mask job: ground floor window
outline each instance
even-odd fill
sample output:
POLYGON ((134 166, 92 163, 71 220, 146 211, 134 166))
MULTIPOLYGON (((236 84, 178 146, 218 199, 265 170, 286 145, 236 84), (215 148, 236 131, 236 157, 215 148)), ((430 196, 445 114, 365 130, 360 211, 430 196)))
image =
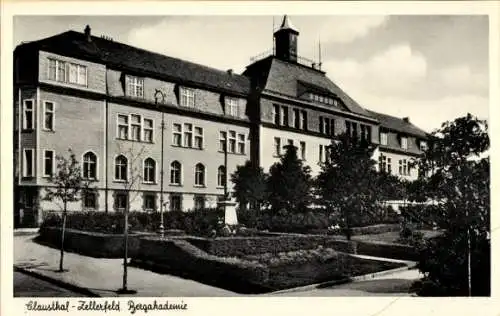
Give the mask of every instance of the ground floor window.
POLYGON ((82 195, 83 208, 86 209, 90 209, 94 210, 97 209, 97 193, 93 191, 84 191, 82 195))
POLYGON ((205 208, 206 199, 204 195, 195 195, 194 200, 194 209, 196 210, 200 210, 205 208))
POLYGON ((156 194, 154 193, 149 192, 145 192, 143 196, 143 210, 149 212, 156 211, 156 194))
POLYGON ((116 192, 115 195, 115 200, 114 207, 116 211, 120 211, 121 212, 125 211, 125 210, 127 206, 127 193, 125 192, 116 192))
POLYGON ((170 197, 170 210, 173 211, 181 211, 182 209, 182 196, 179 194, 171 194, 170 197))

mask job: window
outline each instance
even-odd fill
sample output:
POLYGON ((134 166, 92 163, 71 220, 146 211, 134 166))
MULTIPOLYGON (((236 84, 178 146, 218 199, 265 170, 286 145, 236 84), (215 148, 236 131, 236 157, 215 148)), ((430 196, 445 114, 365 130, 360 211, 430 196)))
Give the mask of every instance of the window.
POLYGON ((66 64, 65 62, 53 59, 49 59, 49 66, 48 70, 49 72, 48 76, 50 80, 65 82, 66 80, 66 64))
POLYGON ((177 161, 175 161, 171 163, 170 172, 170 183, 176 185, 181 185, 181 164, 177 161))
POLYGON ((320 144, 319 147, 319 161, 320 163, 324 162, 323 155, 324 150, 324 146, 320 144))
POLYGON ((408 141, 407 137, 401 137, 401 148, 404 149, 408 149, 408 141))
POLYGON ((97 209, 97 193, 94 191, 89 190, 85 190, 84 192, 83 190, 83 198, 82 196, 83 208, 86 209, 90 209, 94 210, 97 209))
POLYGON ((182 196, 179 194, 171 194, 170 197, 170 210, 173 211, 181 211, 182 209, 182 196))
POLYGON ((194 138, 195 148, 200 149, 204 148, 203 147, 203 129, 199 127, 195 127, 195 136, 194 138))
POLYGON ((381 131, 380 136, 380 141, 381 145, 387 145, 388 140, 387 133, 382 133, 381 131))
POLYGON ((219 166, 217 174, 217 186, 220 187, 224 187, 226 184, 226 170, 224 166, 219 166))
POLYGON ((336 134, 335 131, 335 119, 330 119, 330 135, 334 136, 336 134))
POLYGON ((142 78, 127 75, 126 78, 126 95, 131 97, 142 98, 144 97, 144 79, 142 78))
POLYGON ((301 113, 301 124, 300 128, 304 130, 307 130, 307 112, 303 110, 303 111, 299 112, 301 113))
POLYGON ((329 163, 331 159, 331 146, 324 145, 325 159, 324 159, 326 163, 329 163))
POLYGON ((121 139, 128 139, 128 121, 129 123, 128 117, 127 115, 123 115, 119 114, 118 117, 118 138, 121 139))
POLYGON ((385 155, 381 154, 380 153, 379 160, 379 171, 382 172, 386 172, 387 168, 387 157, 385 155))
POLYGON ((50 150, 45 150, 44 153, 44 169, 43 176, 46 177, 50 177, 53 175, 54 167, 54 151, 50 150))
POLYGON ((420 147, 421 151, 426 151, 428 149, 427 142, 423 140, 421 140, 420 143, 420 147))
POLYGON ((283 126, 288 126, 288 107, 284 106, 282 106, 281 109, 281 120, 280 124, 283 126))
POLYGON ((287 146, 294 146, 294 141, 292 139, 288 139, 287 142, 287 146))
POLYGON ((195 185, 198 186, 204 186, 205 184, 205 168, 203 164, 199 163, 195 166, 195 185))
POLYGON ((324 134, 329 135, 330 131, 330 120, 327 118, 325 118, 324 127, 324 134))
POLYGON ((51 132, 54 128, 54 103, 52 102, 45 101, 44 104, 44 129, 47 130, 51 130, 51 132))
POLYGON ((239 112, 238 99, 232 98, 226 98, 227 102, 228 112, 229 115, 237 117, 238 115, 239 117, 239 112))
POLYGON ((144 141, 147 142, 152 143, 153 141, 153 129, 154 131, 153 124, 153 120, 144 118, 144 141))
POLYGON ((243 134, 238 134, 238 153, 241 154, 245 154, 245 135, 243 134))
POLYGON ((234 131, 229 131, 229 147, 228 152, 233 153, 237 152, 236 151, 236 132, 234 131))
POLYGON ((357 123, 348 121, 346 121, 346 134, 350 136, 352 138, 357 138, 358 134, 357 129, 357 123))
POLYGON ((274 124, 279 125, 280 123, 280 110, 278 105, 274 104, 273 107, 273 116, 274 124))
POLYGON ((126 181, 127 179, 127 159, 124 155, 119 155, 119 156, 115 158, 115 180, 118 181, 126 181))
POLYGON ((301 158, 302 160, 306 160, 306 143, 302 141, 300 143, 300 152, 301 158))
POLYGON ((194 209, 196 210, 200 210, 205 208, 205 196, 201 195, 195 195, 194 198, 194 209))
POLYGON ((293 109, 294 123, 294 127, 298 129, 299 127, 300 129, 300 117, 299 110, 297 109, 293 109))
POLYGON ((392 169, 391 158, 387 158, 387 171, 390 175, 392 173, 392 169))
POLYGON ((155 170, 156 164, 155 160, 151 158, 147 158, 144 162, 143 178, 145 183, 155 183, 155 177, 156 173, 155 170))
POLYGON ((227 141, 227 133, 224 131, 220 131, 219 136, 219 151, 224 152, 226 151, 227 141))
POLYGON ((275 137, 274 140, 274 156, 280 156, 281 152, 281 139, 277 137, 275 137))
POLYGON ((321 116, 319 116, 319 131, 322 135, 324 132, 324 118, 321 116))
POLYGON ((24 149, 23 160, 23 177, 33 177, 34 175, 34 156, 33 149, 24 149))
POLYGON ((409 170, 409 169, 406 158, 402 160, 399 160, 399 174, 402 175, 410 175, 409 170))
POLYGON ((193 89, 185 88, 184 87, 180 89, 181 95, 181 103, 180 101, 181 106, 188 107, 193 107, 195 106, 194 91, 193 89))
POLYGON ((180 124, 174 123, 173 126, 173 145, 176 146, 182 146, 182 125, 180 124))
POLYGON ((117 211, 124 212, 127 207, 128 201, 128 197, 126 192, 116 192, 115 195, 115 204, 114 204, 116 212, 117 211))
POLYGON ((149 212, 157 211, 156 210, 156 193, 146 192, 143 194, 143 207, 144 211, 149 212))
POLYGON ((371 142, 371 126, 360 124, 361 135, 361 139, 368 142, 371 142))
POLYGON ((193 130, 193 125, 188 123, 185 123, 184 126, 184 147, 192 147, 193 139, 193 133, 192 128, 193 130))
POLYGON ((141 139, 141 116, 133 114, 130 115, 131 129, 131 139, 135 141, 140 141, 141 139))
POLYGON ((96 155, 92 152, 86 152, 83 156, 83 178, 84 178, 88 180, 95 180, 97 177, 97 159, 96 155))
POLYGON ((34 101, 32 100, 24 100, 23 107, 23 113, 24 111, 23 120, 23 129, 32 129, 34 128, 33 115, 33 107, 34 101))
POLYGON ((82 85, 87 85, 87 70, 86 66, 78 65, 79 64, 70 63, 69 66, 69 74, 68 78, 69 83, 77 84, 82 85))

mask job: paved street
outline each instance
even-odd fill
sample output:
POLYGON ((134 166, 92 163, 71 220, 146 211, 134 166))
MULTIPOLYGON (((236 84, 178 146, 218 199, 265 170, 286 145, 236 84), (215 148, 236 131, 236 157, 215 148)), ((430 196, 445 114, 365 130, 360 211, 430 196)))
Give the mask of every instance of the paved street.
POLYGON ((14 280, 14 296, 17 297, 81 297, 82 295, 60 287, 51 283, 47 282, 35 277, 19 272, 14 272, 13 278, 14 280))

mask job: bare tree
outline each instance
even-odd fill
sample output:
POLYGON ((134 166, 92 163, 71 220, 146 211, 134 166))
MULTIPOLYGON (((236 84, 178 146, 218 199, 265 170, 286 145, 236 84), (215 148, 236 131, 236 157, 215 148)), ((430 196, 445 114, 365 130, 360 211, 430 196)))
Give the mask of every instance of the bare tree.
MULTIPOLYGON (((126 194, 127 200, 124 211, 124 228, 123 232, 124 236, 123 271, 122 288, 117 291, 121 294, 134 294, 136 291, 128 289, 127 285, 128 267, 128 233, 129 227, 128 220, 131 203, 139 196, 141 184, 143 180, 143 174, 142 161, 145 150, 145 146, 143 145, 137 150, 135 144, 133 144, 127 148, 120 143, 117 143, 117 152, 124 156, 126 159, 126 170, 122 184, 123 190, 126 194)), ((116 169, 121 167, 115 165, 115 174, 122 171, 116 169)))
POLYGON ((51 186, 46 188, 46 194, 43 200, 55 201, 55 203, 59 205, 62 210, 62 225, 61 236, 60 253, 59 268, 58 272, 63 272, 64 248, 64 244, 66 225, 68 203, 80 200, 82 190, 89 189, 89 183, 83 179, 80 163, 76 159, 75 155, 70 148, 69 151, 69 157, 60 156, 56 156, 57 165, 57 169, 55 173, 53 173, 49 179, 51 186))

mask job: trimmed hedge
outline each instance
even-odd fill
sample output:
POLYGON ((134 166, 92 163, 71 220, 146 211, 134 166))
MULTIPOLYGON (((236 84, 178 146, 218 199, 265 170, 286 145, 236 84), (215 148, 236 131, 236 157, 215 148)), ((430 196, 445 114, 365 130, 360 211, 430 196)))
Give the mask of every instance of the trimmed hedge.
POLYGON ((335 239, 335 237, 323 235, 305 235, 289 234, 285 235, 250 237, 237 237, 208 239, 204 238, 194 238, 190 237, 186 238, 187 241, 210 254, 218 256, 224 256, 240 257, 264 253, 270 253, 286 252, 298 250, 303 250, 314 249, 320 246, 327 248, 332 248, 338 251, 353 253, 355 252, 355 243, 344 240, 335 239))
MULTIPOLYGON (((100 258, 122 258, 124 250, 124 239, 122 234, 106 234, 94 232, 89 232, 72 229, 65 229, 64 250, 74 252, 82 255, 100 258)), ((39 231, 38 241, 54 248, 59 248, 61 243, 61 229, 53 227, 42 227, 39 231)), ((131 234, 128 238, 128 250, 130 258, 136 254, 139 244, 139 238, 145 236, 145 234, 131 234)))
POLYGON ((379 224, 377 225, 373 225, 362 227, 353 227, 352 230, 352 234, 355 235, 364 235, 379 234, 398 231, 402 228, 400 224, 379 224))
MULTIPOLYGON (((221 220, 223 220, 223 211, 214 209, 206 209, 189 212, 184 212, 176 211, 163 213, 164 224, 165 230, 181 230, 188 234, 203 236, 210 236, 213 230, 216 230, 221 220)), ((123 213, 115 212, 109 213, 93 211, 95 212, 68 212, 67 217, 67 228, 88 231, 112 234, 119 234, 123 233, 124 223, 124 217, 123 213)), ((154 232, 158 231, 160 223, 160 213, 129 212, 129 225, 131 231, 142 232, 154 232)), ((60 215, 55 213, 48 213, 40 227, 58 227, 62 226, 62 219, 60 215)))
POLYGON ((269 272, 267 268, 259 263, 235 258, 223 258, 211 255, 183 240, 169 240, 148 237, 140 239, 138 250, 131 263, 137 266, 150 268, 156 271, 165 272, 200 281, 205 283, 223 287, 236 291, 250 293, 258 293, 265 290, 262 284, 266 283, 269 278, 269 272))

